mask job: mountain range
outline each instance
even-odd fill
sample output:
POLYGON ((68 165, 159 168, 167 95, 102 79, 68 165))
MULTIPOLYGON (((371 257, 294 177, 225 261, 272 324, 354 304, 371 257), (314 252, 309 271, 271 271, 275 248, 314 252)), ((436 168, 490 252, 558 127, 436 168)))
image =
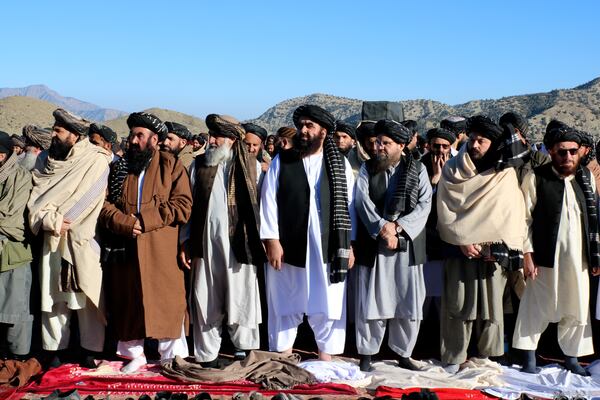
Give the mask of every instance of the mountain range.
MULTIPOLYGON (((570 89, 558 89, 548 92, 505 97, 498 99, 475 100, 457 105, 449 105, 438 101, 423 99, 402 101, 405 118, 417 120, 422 134, 431 127, 438 126, 440 120, 451 115, 459 115, 468 116, 476 114, 485 114, 497 120, 505 111, 515 111, 525 116, 530 124, 530 135, 537 140, 541 138, 548 122, 552 119, 558 119, 568 124, 596 135, 600 134, 600 77, 581 85, 570 89)), ((13 133, 19 132, 26 123, 34 123, 48 127, 52 122, 51 112, 58 105, 90 120, 102 122, 116 130, 122 136, 127 135, 126 112, 101 107, 70 97, 65 97, 43 85, 35 85, 24 88, 0 88, 0 129, 13 133)), ((263 126, 271 133, 275 133, 279 127, 292 124, 291 115, 299 105, 309 103, 320 105, 334 114, 336 118, 355 123, 359 121, 363 100, 347 98, 323 94, 312 94, 307 96, 289 99, 277 104, 252 121, 263 126)), ((193 133, 206 132, 206 126, 202 118, 174 111, 154 107, 145 111, 156 113, 159 118, 181 123, 189 127, 193 133)))
POLYGON ((72 97, 65 97, 44 85, 33 85, 21 88, 0 88, 0 99, 15 96, 24 96, 43 100, 56 105, 87 119, 100 122, 117 118, 126 114, 126 112, 108 108, 103 108, 97 105, 88 102, 82 101, 72 97))

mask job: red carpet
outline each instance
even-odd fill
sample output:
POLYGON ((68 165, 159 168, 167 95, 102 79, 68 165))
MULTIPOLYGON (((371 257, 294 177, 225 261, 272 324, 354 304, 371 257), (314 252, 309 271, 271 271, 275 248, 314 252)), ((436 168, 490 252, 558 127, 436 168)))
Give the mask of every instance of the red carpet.
MULTIPOLYGON (((272 395, 281 392, 303 395, 354 395, 358 393, 352 386, 336 384, 299 385, 290 390, 275 391, 263 390, 260 385, 247 381, 240 381, 224 383, 184 383, 162 376, 157 366, 150 366, 133 375, 119 374, 118 370, 122 366, 121 362, 106 362, 97 370, 91 370, 83 369, 76 365, 68 364, 51 370, 42 375, 39 379, 17 390, 13 397, 26 393, 48 394, 57 389, 64 391, 75 389, 82 395, 95 394, 132 395, 153 394, 159 391, 167 391, 183 393, 194 395, 205 391, 213 395, 221 395, 230 396, 238 392, 248 392, 257 391, 265 395, 272 395)), ((0 397, 0 400, 6 400, 11 397, 0 397)))
MULTIPOLYGON (((439 400, 457 400, 461 399, 484 400, 494 399, 495 397, 487 395, 477 390, 476 390, 445 388, 441 388, 437 389, 429 389, 436 394, 439 400)), ((403 394, 409 394, 413 392, 420 392, 421 388, 411 388, 403 389, 384 386, 379 386, 376 391, 375 396, 384 396, 388 395, 394 398, 401 398, 403 394)))

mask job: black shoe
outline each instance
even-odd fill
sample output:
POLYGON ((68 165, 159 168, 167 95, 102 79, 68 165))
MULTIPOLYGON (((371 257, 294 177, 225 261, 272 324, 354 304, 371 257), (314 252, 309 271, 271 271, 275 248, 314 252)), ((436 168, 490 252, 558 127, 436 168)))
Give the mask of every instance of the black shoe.
POLYGON ((139 400, 152 400, 152 399, 149 395, 145 394, 141 395, 138 399, 139 400))
POLYGON ((81 367, 89 369, 96 369, 98 366, 95 361, 94 357, 90 355, 86 355, 81 358, 79 364, 81 367))
POLYGON ((172 392, 168 391, 158 391, 155 396, 155 400, 170 400, 172 395, 172 392))
POLYGON ((195 400, 212 400, 212 398, 209 393, 205 392, 203 392, 198 394, 192 399, 195 400))
POLYGON ((185 393, 173 393, 170 398, 170 400, 188 400, 188 395, 185 393))
POLYGON ((536 365, 536 359, 535 350, 527 350, 523 351, 523 363, 521 371, 527 373, 534 374, 537 372, 536 365))
POLYGON ((52 352, 48 351, 46 355, 45 360, 45 365, 46 369, 51 369, 59 367, 63 364, 57 352, 52 352))
POLYGON ((364 372, 368 372, 372 371, 371 362, 371 356, 369 355, 361 355, 360 358, 359 366, 360 370, 364 372))
POLYGON ((565 356, 565 368, 571 372, 582 376, 590 376, 589 372, 586 371, 579 363, 577 359, 577 357, 571 357, 567 356, 566 358, 565 356))

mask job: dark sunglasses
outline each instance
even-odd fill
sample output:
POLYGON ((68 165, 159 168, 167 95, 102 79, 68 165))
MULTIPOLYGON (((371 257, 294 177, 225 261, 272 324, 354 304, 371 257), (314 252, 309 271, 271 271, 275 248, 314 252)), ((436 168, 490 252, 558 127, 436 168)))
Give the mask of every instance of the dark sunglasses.
POLYGON ((568 149, 561 149, 557 150, 557 154, 562 157, 566 157, 567 153, 573 156, 578 153, 579 148, 572 148, 568 149))
POLYGON ((451 146, 448 144, 432 144, 431 147, 435 149, 441 149, 439 148, 447 149, 451 146))

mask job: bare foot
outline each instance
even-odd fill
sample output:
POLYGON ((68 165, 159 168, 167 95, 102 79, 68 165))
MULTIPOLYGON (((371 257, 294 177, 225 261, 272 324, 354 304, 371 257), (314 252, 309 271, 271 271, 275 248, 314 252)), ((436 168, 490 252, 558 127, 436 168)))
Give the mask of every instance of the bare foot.
POLYGON ((292 354, 292 350, 294 349, 291 348, 286 350, 285 350, 280 353, 283 354, 288 355, 292 354))
POLYGON ((332 356, 330 354, 323 352, 319 351, 319 360, 324 361, 330 361, 332 360, 332 356))

